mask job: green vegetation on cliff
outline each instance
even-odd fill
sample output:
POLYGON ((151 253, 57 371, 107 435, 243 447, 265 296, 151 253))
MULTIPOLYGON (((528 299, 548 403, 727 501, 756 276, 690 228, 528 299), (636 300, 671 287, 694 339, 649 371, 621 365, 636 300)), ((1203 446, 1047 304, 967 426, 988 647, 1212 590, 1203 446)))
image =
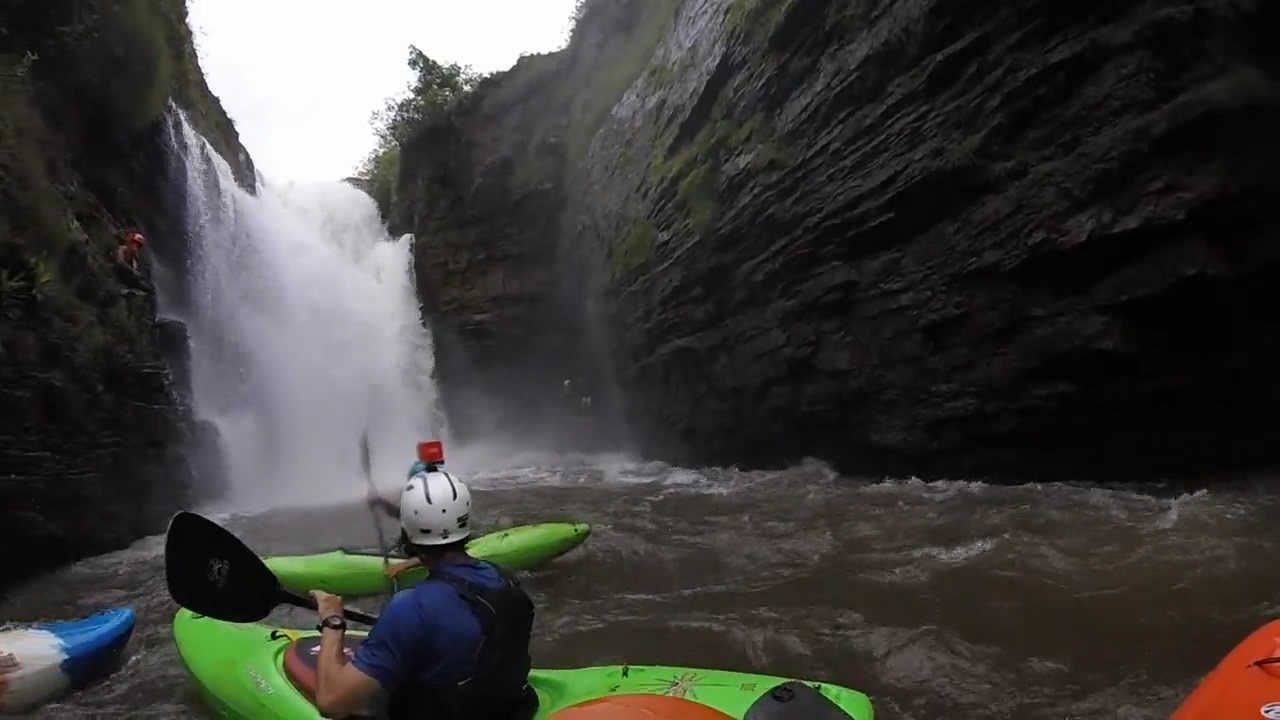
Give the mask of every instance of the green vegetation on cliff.
POLYGON ((641 221, 634 224, 626 237, 615 247, 610 255, 612 278, 617 280, 633 270, 648 263, 652 256, 652 249, 657 237, 657 232, 653 224, 647 221, 641 221))
MULTIPOLYGON (((681 4, 681 0, 578 0, 572 19, 572 30, 567 48, 551 54, 536 56, 537 64, 521 62, 505 73, 499 74, 485 92, 493 96, 521 97, 530 86, 543 86, 546 94, 540 98, 547 108, 555 108, 553 115, 534 118, 526 129, 528 133, 517 160, 515 181, 522 186, 533 186, 546 181, 561 183, 585 161, 595 137, 627 90, 641 76, 681 4), (567 146, 559 163, 537 156, 543 139, 563 132, 567 146), (546 82, 550 73, 554 82, 546 82)), ((670 82, 674 68, 663 64, 649 69, 656 82, 670 82)))
MULTIPOLYGON (((132 317, 123 297, 112 289, 110 262, 115 242, 110 220, 89 197, 68 184, 68 167, 51 169, 45 160, 62 156, 61 139, 44 124, 29 77, 32 55, 16 62, 10 57, 0 57, 0 207, 5 208, 0 214, 0 311, 14 333, 38 333, 59 348, 59 356, 93 365, 115 353, 137 350, 146 337, 138 334, 150 324, 144 316, 132 317)), ((19 362, 22 357, 6 342, 2 361, 19 362)), ((11 333, 3 340, 15 340, 11 333)))
POLYGON ((571 65, 568 81, 561 84, 569 110, 569 159, 571 165, 582 161, 587 155, 591 142, 623 95, 642 73, 668 28, 682 0, 579 0, 569 52, 589 52, 594 61, 583 58, 571 65), (600 47, 587 48, 586 39, 588 31, 595 38, 604 38, 600 47))
POLYGON ((142 534, 156 531, 187 490, 180 465, 173 465, 185 416, 177 406, 154 328, 154 295, 114 261, 118 236, 125 227, 137 226, 159 245, 184 207, 168 207, 163 116, 170 98, 185 110, 192 123, 226 159, 245 186, 253 182, 253 168, 218 100, 209 93, 193 47, 184 0, 76 0, 69 2, 17 2, 0 4, 0 396, 9 412, 0 423, 0 522, 11 542, 37 544, 43 552, 0 569, 0 586, 57 562, 120 547, 142 534), (95 519, 89 528, 78 520, 90 511, 95 519))
POLYGON ((254 173, 232 122, 209 89, 200 67, 189 24, 185 0, 76 0, 72 2, 30 2, 9 4, 0 13, 0 54, 7 66, 21 62, 27 71, 19 76, 10 74, 10 81, 24 81, 38 91, 40 107, 47 116, 63 110, 71 116, 56 116, 54 123, 61 131, 88 134, 114 134, 120 139, 140 134, 160 116, 170 97, 185 110, 191 122, 231 165, 242 185, 252 188, 254 173))
POLYGON ((0 55, 0 207, 0 307, 8 319, 34 312, 32 319, 64 331, 70 353, 94 356, 128 346, 141 350, 149 318, 130 316, 117 293, 111 292, 110 263, 117 229, 105 209, 81 186, 82 162, 102 160, 144 133, 161 115, 171 94, 243 178, 252 177, 231 122, 209 91, 197 62, 183 0, 83 0, 73 3, 19 3, 0 14, 0 37, 6 52, 0 55))
POLYGON ((725 104, 719 102, 713 107, 710 121, 690 140, 666 157, 655 157, 650 167, 650 180, 658 186, 674 184, 677 197, 688 221, 692 237, 701 238, 709 234, 716 217, 721 173, 728 159, 739 154, 747 155, 747 166, 756 173, 785 166, 791 155, 789 147, 777 138, 774 130, 762 115, 755 115, 742 122, 734 120, 725 104))
POLYGON ((725 30, 732 32, 743 32, 750 36, 757 42, 765 41, 775 30, 790 10, 796 0, 732 0, 726 19, 725 30))
POLYGON ((465 118, 496 112, 531 99, 546 112, 528 119, 511 150, 514 182, 528 188, 546 181, 563 183, 562 173, 582 163, 594 138, 623 94, 641 75, 679 7, 682 0, 579 0, 574 11, 568 47, 550 54, 525 55, 508 71, 483 76, 456 64, 444 65, 427 57, 415 47, 410 48, 409 65, 418 75, 405 94, 388 100, 384 108, 371 116, 378 144, 357 170, 356 177, 375 199, 386 218, 402 190, 413 185, 418 177, 416 166, 402 182, 400 146, 434 122, 466 122, 465 118), (543 141, 563 135, 565 147, 562 158, 547 157, 543 141))
POLYGON ((375 131, 376 146, 356 170, 357 184, 374 198, 383 217, 388 217, 396 196, 396 186, 399 176, 400 147, 415 131, 452 104, 473 90, 483 77, 470 68, 453 63, 442 64, 427 56, 415 46, 410 45, 408 65, 417 75, 403 94, 386 100, 384 107, 371 115, 371 122, 375 131))

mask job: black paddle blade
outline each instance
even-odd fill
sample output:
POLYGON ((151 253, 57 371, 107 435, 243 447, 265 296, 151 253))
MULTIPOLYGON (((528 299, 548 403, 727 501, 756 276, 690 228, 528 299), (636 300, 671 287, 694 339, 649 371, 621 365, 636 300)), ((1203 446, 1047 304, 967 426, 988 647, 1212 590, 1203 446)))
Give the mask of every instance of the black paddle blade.
POLYGON ((254 622, 264 619, 283 599, 278 579, 258 556, 232 533, 214 522, 195 513, 180 511, 173 516, 168 527, 165 546, 165 573, 168 592, 177 604, 195 613, 230 622, 254 622))

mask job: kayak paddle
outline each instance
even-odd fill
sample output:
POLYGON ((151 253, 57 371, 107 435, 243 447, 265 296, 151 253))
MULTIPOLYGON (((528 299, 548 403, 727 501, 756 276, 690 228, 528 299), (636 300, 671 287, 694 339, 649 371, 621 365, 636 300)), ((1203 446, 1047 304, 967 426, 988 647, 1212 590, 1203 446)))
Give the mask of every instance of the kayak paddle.
MULTIPOLYGON (((165 577, 169 594, 178 605, 198 614, 230 622, 245 623, 263 620, 278 605, 287 604, 306 609, 316 610, 316 600, 284 589, 277 578, 258 555, 227 529, 196 513, 181 510, 172 517, 166 534, 165 551, 165 577)), ((378 617, 357 610, 344 609, 344 616, 351 621, 372 625, 378 617)))
MULTIPOLYGON (((362 434, 361 445, 361 465, 364 478, 369 489, 377 496, 377 489, 373 482, 371 468, 371 456, 369 444, 368 430, 362 434)), ((375 527, 378 537, 378 546, 384 558, 384 569, 389 560, 389 548, 382 530, 381 522, 376 509, 370 504, 370 510, 374 520, 375 527)))
MULTIPOLYGON (((373 481, 371 469, 371 456, 369 444, 368 429, 362 433, 361 446, 361 464, 363 473, 367 486, 374 496, 381 497, 373 481)), ((378 540, 378 546, 382 557, 384 574, 388 574, 387 570, 390 564, 390 549, 382 529, 381 520, 377 508, 370 504, 369 508, 373 518, 378 540)), ((391 580, 393 594, 399 591, 399 585, 395 575, 388 575, 391 580)))

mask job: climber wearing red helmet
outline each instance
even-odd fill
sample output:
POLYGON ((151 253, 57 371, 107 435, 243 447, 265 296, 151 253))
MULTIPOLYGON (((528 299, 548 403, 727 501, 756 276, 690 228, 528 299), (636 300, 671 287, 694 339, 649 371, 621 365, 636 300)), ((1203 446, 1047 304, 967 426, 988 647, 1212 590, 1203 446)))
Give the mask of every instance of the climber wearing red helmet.
POLYGON ((120 279, 128 288, 122 292, 126 294, 144 294, 150 290, 150 285, 146 280, 138 263, 138 252, 145 243, 145 236, 136 230, 128 230, 121 234, 120 241, 115 254, 115 258, 120 279))
POLYGON ((133 272, 138 274, 137 255, 138 251, 145 242, 144 236, 135 230, 124 233, 117 249, 117 261, 133 272))

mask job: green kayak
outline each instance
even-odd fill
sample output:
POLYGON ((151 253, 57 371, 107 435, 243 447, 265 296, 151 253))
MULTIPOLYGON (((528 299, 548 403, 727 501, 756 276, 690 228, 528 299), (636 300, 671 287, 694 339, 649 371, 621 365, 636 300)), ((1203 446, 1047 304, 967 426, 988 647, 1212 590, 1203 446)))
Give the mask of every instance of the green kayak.
MULTIPOLYGON (((534 669, 529 678, 541 701, 535 720, 585 720, 589 718, 661 718, 671 720, 874 720, 871 702, 864 693, 831 684, 792 680, 774 676, 680 667, 618 665, 569 669, 534 669)), ((263 624, 234 624, 194 614, 180 609, 173 622, 174 637, 181 660, 221 718, 249 720, 321 718, 309 698, 315 687, 315 654, 318 647, 318 632, 280 629, 263 624)), ((347 645, 354 650, 364 633, 347 632, 347 645)))
MULTIPOLYGON (((349 597, 384 594, 392 590, 391 581, 383 574, 384 562, 382 555, 341 550, 309 555, 267 557, 263 559, 285 588, 300 593, 313 589, 319 589, 349 597)), ((514 527, 474 538, 467 545, 467 550, 472 556, 490 561, 510 570, 528 570, 543 564, 581 545, 591 534, 591 525, 583 523, 548 522, 514 527)), ((405 587, 421 582, 426 576, 425 569, 414 567, 399 575, 400 586, 405 587)), ((405 559, 393 557, 392 562, 405 559)))

